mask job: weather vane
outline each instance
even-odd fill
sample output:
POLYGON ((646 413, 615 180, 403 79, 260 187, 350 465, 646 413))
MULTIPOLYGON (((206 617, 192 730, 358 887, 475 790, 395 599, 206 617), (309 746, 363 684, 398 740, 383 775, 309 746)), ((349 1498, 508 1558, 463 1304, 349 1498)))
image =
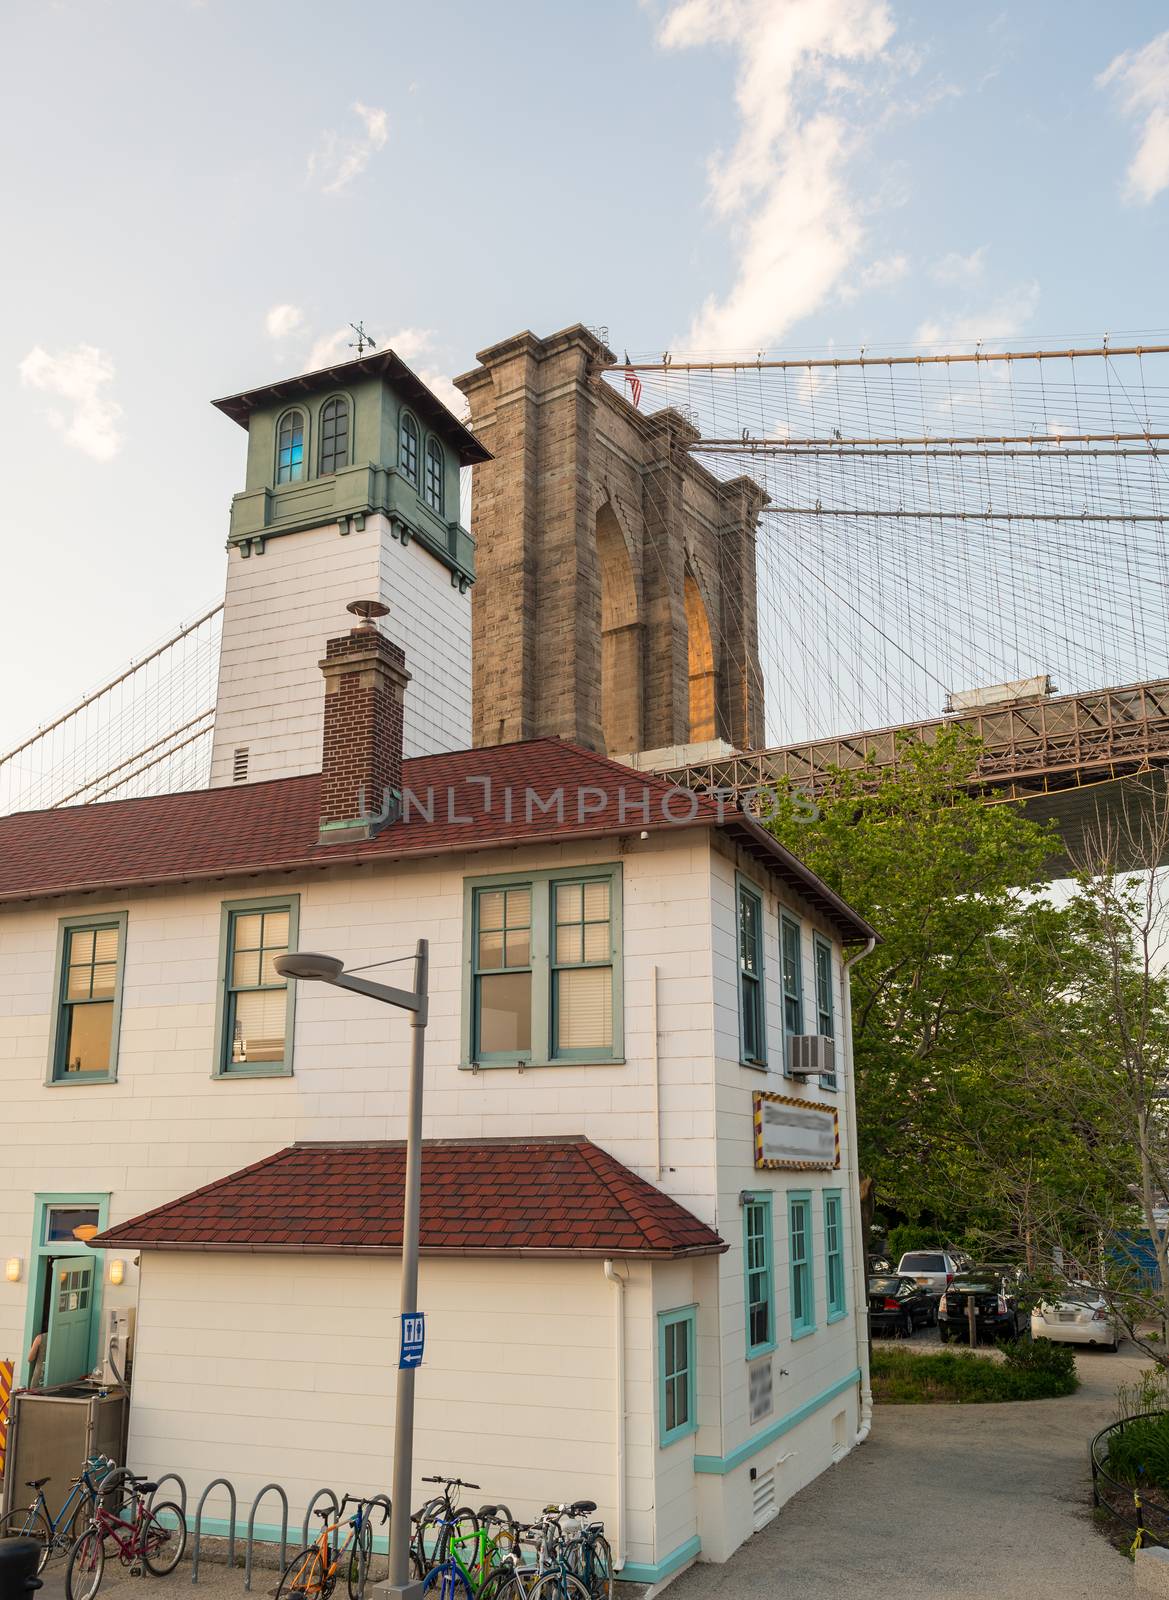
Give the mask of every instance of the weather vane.
POLYGON ((356 341, 349 344, 349 348, 355 348, 359 358, 363 353, 367 345, 371 350, 377 348, 376 343, 373 339, 364 329, 363 322, 348 324, 357 336, 356 341))

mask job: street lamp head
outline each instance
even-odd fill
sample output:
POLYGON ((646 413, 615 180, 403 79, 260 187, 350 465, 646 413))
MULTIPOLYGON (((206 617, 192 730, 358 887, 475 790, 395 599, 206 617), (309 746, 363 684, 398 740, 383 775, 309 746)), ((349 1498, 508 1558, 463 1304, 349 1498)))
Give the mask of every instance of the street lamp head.
POLYGON ((301 952, 276 956, 274 963, 277 972, 283 977, 301 980, 314 980, 333 983, 341 976, 345 966, 341 960, 326 954, 307 952, 301 952))

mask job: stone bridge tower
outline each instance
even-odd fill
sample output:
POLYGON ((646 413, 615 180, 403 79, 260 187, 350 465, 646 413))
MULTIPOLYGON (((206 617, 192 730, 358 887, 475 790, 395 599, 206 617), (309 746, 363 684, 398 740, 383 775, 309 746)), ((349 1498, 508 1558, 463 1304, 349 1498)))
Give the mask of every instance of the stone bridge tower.
POLYGON ((470 402, 472 430, 493 456, 475 472, 472 527, 477 543, 473 614, 473 738, 480 745, 557 734, 613 755, 721 740, 743 750, 764 743, 763 688, 758 656, 755 549, 757 519, 767 496, 748 476, 720 481, 694 459, 687 448, 699 435, 684 416, 672 409, 645 416, 598 375, 613 353, 579 324, 542 340, 526 331, 479 353, 477 367, 454 381, 470 402))

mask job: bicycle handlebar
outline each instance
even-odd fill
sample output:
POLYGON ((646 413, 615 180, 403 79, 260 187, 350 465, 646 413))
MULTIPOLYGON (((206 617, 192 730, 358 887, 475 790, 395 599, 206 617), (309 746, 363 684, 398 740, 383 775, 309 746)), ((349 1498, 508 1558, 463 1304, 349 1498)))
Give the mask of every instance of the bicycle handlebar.
POLYGON ((421 1478, 423 1482, 443 1484, 449 1488, 454 1487, 464 1487, 472 1489, 480 1489, 480 1485, 456 1478, 449 1478, 442 1475, 432 1475, 421 1478))

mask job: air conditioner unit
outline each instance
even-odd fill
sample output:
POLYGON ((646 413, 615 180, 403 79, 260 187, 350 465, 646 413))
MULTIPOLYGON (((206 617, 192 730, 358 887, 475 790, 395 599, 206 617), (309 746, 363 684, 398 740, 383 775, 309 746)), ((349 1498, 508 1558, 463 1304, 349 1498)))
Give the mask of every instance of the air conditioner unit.
POLYGON ((792 1035, 789 1040, 789 1073, 792 1077, 803 1080, 823 1076, 834 1077, 836 1067, 834 1039, 824 1034, 792 1035))

